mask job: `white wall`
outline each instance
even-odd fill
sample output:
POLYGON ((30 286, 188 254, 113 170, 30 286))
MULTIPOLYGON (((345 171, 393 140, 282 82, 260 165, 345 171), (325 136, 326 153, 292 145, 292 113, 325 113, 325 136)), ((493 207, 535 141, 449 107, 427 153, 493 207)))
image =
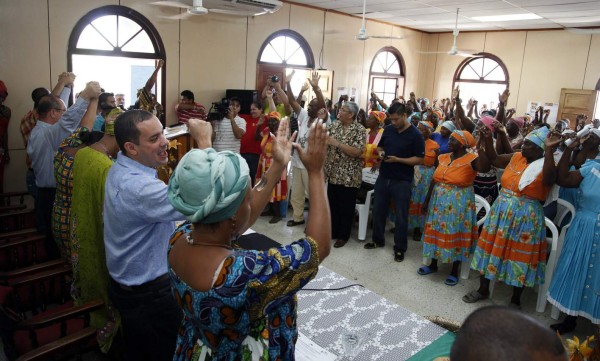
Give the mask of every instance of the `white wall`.
MULTIPOLYGON (((291 29, 302 35, 311 47, 315 61, 319 66, 319 52, 323 46, 323 67, 334 72, 333 90, 341 86, 358 88, 362 105, 367 94, 369 69, 375 53, 385 46, 395 46, 402 55, 406 68, 406 95, 411 91, 431 99, 449 97, 456 68, 464 58, 442 55, 422 55, 418 51, 448 51, 452 42, 452 34, 430 34, 367 20, 367 33, 374 35, 401 35, 407 37, 402 40, 354 40, 361 23, 359 18, 293 4, 286 4, 274 14, 248 18, 239 18, 210 14, 181 21, 161 20, 160 15, 174 15, 177 11, 160 9, 141 0, 80 0, 76 2, 67 0, 0 0, 0 77, 10 89, 6 104, 14 111, 9 128, 9 147, 11 151, 11 161, 6 170, 5 191, 24 190, 25 154, 19 128, 19 120, 32 106, 30 91, 39 86, 51 88, 59 74, 67 69, 67 41, 76 22, 90 10, 106 5, 123 5, 138 11, 149 19, 157 29, 166 48, 167 92, 166 96, 167 124, 175 123, 173 108, 182 90, 189 89, 195 92, 197 100, 207 105, 223 96, 225 88, 254 89, 259 49, 269 35, 281 29, 291 29)), ((560 87, 593 89, 600 75, 600 35, 577 35, 561 31, 508 31, 504 32, 466 32, 459 35, 458 47, 484 51, 495 54, 507 65, 512 94, 508 105, 523 113, 528 100, 559 101, 560 87)))

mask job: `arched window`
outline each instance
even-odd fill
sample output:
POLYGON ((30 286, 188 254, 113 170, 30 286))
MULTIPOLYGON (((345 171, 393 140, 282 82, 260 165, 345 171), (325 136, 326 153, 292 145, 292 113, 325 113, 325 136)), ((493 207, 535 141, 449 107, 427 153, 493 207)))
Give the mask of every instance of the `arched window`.
POLYGON ((280 64, 286 67, 314 68, 314 60, 309 46, 305 39, 299 34, 290 30, 282 30, 271 35, 264 43, 259 53, 259 63, 280 64))
MULTIPOLYGON (((155 68, 156 60, 161 59, 166 60, 166 51, 158 32, 155 28, 144 16, 132 9, 122 6, 110 5, 93 10, 81 18, 75 26, 70 37, 68 47, 68 69, 77 75, 75 92, 80 92, 88 81, 97 80, 107 92, 120 93, 125 94, 127 106, 135 102, 137 95, 137 90, 143 87, 155 68)), ((163 67, 160 72, 153 91, 157 96, 158 102, 165 104, 165 72, 163 67)))
POLYGON ((372 91, 382 100, 387 104, 390 105, 393 99, 397 97, 399 93, 403 95, 405 82, 404 62, 398 50, 392 47, 385 47, 377 52, 372 62, 369 75, 369 98, 372 91))
POLYGON ((280 79, 285 80, 285 76, 293 70, 297 73, 293 78, 291 84, 294 94, 298 94, 301 87, 308 75, 308 70, 314 68, 314 59, 312 51, 307 41, 297 32, 290 30, 281 30, 270 35, 265 41, 259 51, 257 62, 257 77, 256 82, 257 90, 261 92, 266 83, 266 79, 274 75, 278 76, 280 79))
POLYGON ((498 102, 498 94, 503 92, 509 85, 509 77, 507 69, 503 62, 497 57, 488 53, 480 53, 481 57, 468 58, 460 64, 455 73, 453 87, 454 88, 458 85, 460 89, 460 93, 464 105, 471 98, 477 99, 479 105, 477 110, 481 111, 484 105, 490 109, 495 109, 498 102))

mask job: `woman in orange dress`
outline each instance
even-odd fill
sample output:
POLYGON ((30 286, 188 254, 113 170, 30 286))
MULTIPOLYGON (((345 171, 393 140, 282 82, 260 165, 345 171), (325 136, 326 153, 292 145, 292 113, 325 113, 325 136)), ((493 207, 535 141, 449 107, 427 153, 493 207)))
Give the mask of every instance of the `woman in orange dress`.
POLYGON ((479 128, 484 139, 486 151, 491 163, 496 167, 505 169, 501 181, 501 193, 492 206, 489 216, 486 220, 476 246, 471 267, 480 272, 480 287, 464 296, 462 301, 472 303, 489 297, 489 288, 490 280, 504 281, 507 285, 513 286, 513 294, 510 302, 512 307, 519 308, 521 295, 524 287, 531 287, 544 282, 547 255, 544 216, 542 205, 551 187, 555 182, 557 172, 551 149, 561 143, 561 134, 551 134, 548 128, 544 126, 533 131, 526 136, 520 152, 509 154, 496 155, 492 142, 491 132, 485 128, 479 128))
POLYGON ((418 274, 425 275, 436 272, 438 268, 438 261, 453 264, 450 274, 445 281, 446 285, 453 286, 458 283, 458 271, 461 262, 469 260, 472 246, 477 239, 476 211, 473 184, 477 172, 486 172, 490 168, 488 160, 483 152, 479 155, 471 150, 475 145, 475 140, 471 133, 465 130, 456 130, 451 133, 448 145, 450 153, 443 154, 438 157, 438 165, 434 173, 427 197, 423 204, 423 208, 427 209, 427 218, 425 224, 423 252, 423 256, 431 259, 431 265, 418 268, 418 274))
POLYGON ((426 121, 420 121, 418 124, 418 129, 421 133, 425 141, 425 152, 424 163, 415 167, 415 173, 411 195, 409 213, 408 228, 413 230, 413 241, 420 241, 422 234, 421 230, 424 228, 426 212, 423 212, 422 207, 427 195, 433 176, 439 154, 439 144, 431 139, 430 136, 435 130, 433 123, 426 121))
MULTIPOLYGON (((268 126, 261 131, 263 135, 261 143, 262 154, 260 156, 255 183, 256 185, 269 169, 273 161, 272 147, 273 145, 273 134, 276 134, 279 124, 280 118, 280 114, 276 111, 268 113, 267 118, 268 126)), ((269 205, 273 213, 273 218, 268 222, 272 224, 278 223, 282 219, 280 206, 280 202, 286 200, 288 191, 287 182, 287 169, 283 170, 280 181, 274 188, 271 195, 271 199, 269 205)))
POLYGON ((382 136, 383 130, 383 126, 386 116, 385 112, 377 111, 370 111, 366 124, 367 125, 365 143, 365 149, 361 158, 363 162, 363 168, 370 168, 374 166, 377 161, 378 156, 377 147, 382 136))

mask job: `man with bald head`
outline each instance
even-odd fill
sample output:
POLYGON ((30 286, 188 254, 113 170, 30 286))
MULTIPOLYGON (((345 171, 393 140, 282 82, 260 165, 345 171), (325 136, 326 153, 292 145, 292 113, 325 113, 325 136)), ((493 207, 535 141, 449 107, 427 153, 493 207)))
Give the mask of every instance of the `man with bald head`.
POLYGON ((64 139, 73 133, 78 127, 91 99, 100 96, 100 85, 96 82, 90 82, 81 93, 74 105, 67 110, 65 102, 56 95, 51 94, 41 97, 37 108, 38 120, 31 133, 27 146, 27 153, 31 160, 38 190, 35 200, 37 228, 40 233, 47 234, 46 247, 48 256, 53 257, 58 256, 58 250, 53 241, 51 226, 52 211, 56 190, 53 162, 55 153, 64 139))
POLYGON ((501 306, 491 306, 478 309, 468 316, 458 333, 451 350, 450 361, 477 361, 481 360, 498 361, 567 361, 567 353, 559 337, 550 329, 531 317, 517 310, 501 306))

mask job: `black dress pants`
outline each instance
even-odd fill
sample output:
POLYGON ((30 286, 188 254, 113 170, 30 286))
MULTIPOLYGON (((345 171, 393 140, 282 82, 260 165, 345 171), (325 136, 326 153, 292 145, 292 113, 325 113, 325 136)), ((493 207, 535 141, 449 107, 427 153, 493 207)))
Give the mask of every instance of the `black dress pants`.
POLYGON ((331 217, 332 239, 340 239, 346 241, 349 239, 353 222, 355 217, 355 209, 357 193, 359 188, 349 187, 341 185, 328 184, 327 193, 330 209, 331 217))
POLYGON ((183 317, 183 312, 176 302, 172 294, 169 276, 166 274, 156 279, 138 286, 128 286, 122 285, 111 279, 109 287, 109 297, 120 313, 124 338, 125 360, 129 361, 136 360, 144 361, 153 360, 159 361, 172 360, 174 355, 178 330, 183 317))

